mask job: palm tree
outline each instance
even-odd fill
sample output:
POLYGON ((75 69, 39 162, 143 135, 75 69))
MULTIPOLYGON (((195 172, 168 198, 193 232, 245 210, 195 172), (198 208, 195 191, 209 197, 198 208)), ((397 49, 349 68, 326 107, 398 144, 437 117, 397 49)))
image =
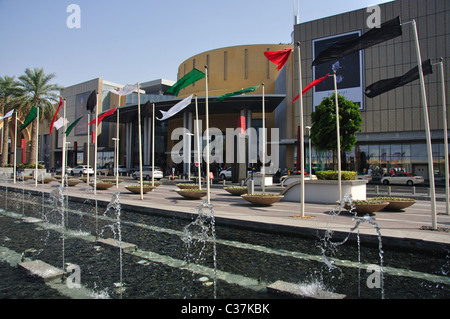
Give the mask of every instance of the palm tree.
MULTIPOLYGON (((4 115, 16 107, 20 98, 22 91, 19 86, 20 84, 19 82, 15 81, 15 77, 11 77, 7 76, 1 77, 0 75, 0 109, 4 115)), ((3 119, 3 141, 2 154, 0 162, 0 166, 3 167, 7 165, 8 161, 8 148, 9 118, 5 118, 7 119, 3 119)))
MULTIPOLYGON (((54 103, 58 102, 63 87, 49 83, 57 76, 53 73, 46 75, 43 69, 35 68, 31 70, 27 68, 24 75, 20 76, 21 86, 23 88, 26 98, 22 105, 25 109, 29 110, 33 106, 39 109, 40 121, 44 119, 49 120, 54 115, 55 109, 54 103)), ((37 127, 36 121, 33 121, 31 135, 31 154, 35 154, 38 146, 35 139, 37 127)), ((35 163, 36 159, 31 156, 30 159, 30 163, 35 163)))

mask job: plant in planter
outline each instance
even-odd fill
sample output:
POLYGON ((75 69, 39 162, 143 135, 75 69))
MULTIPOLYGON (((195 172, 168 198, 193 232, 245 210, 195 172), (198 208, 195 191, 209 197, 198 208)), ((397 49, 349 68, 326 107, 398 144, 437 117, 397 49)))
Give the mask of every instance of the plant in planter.
POLYGON ((248 195, 250 194, 241 195, 241 197, 254 205, 259 206, 269 206, 279 201, 283 198, 284 198, 284 195, 275 194, 271 194, 267 193, 268 194, 256 194, 248 195))
POLYGON ((189 189, 180 189, 176 191, 177 193, 185 198, 190 199, 199 199, 207 195, 207 190, 205 189, 199 189, 191 188, 189 189))
MULTIPOLYGON (((107 179, 103 179, 102 181, 106 182, 115 183, 116 183, 116 179, 115 178, 113 179, 114 178, 111 178, 107 179)), ((118 183, 122 183, 123 181, 122 179, 118 179, 118 183)))
POLYGON ((57 179, 47 177, 47 178, 42 179, 38 179, 38 183, 40 183, 44 182, 44 184, 46 184, 56 180, 57 179))
POLYGON ((225 187, 224 189, 231 194, 235 196, 239 196, 247 193, 247 187, 243 186, 232 186, 230 187, 225 187))
MULTIPOLYGON (((140 194, 141 190, 141 185, 139 184, 131 184, 133 185, 128 185, 124 187, 131 192, 136 194, 140 194)), ((157 187, 150 184, 143 184, 143 185, 142 189, 144 194, 148 192, 153 191, 157 187)))
POLYGON ((381 200, 376 200, 371 199, 367 200, 354 200, 350 202, 346 202, 344 208, 351 211, 352 207, 358 215, 366 215, 364 214, 374 215, 374 213, 379 211, 383 209, 390 204, 389 203, 389 202, 381 200))
MULTIPOLYGON (((101 181, 97 181, 96 185, 96 189, 99 190, 104 190, 108 189, 114 185, 116 184, 114 183, 105 182, 101 181)), ((90 182, 89 185, 93 187, 94 187, 94 182, 90 182)))
POLYGON ((198 184, 190 183, 183 183, 181 184, 177 184, 176 186, 181 189, 198 189, 199 187, 199 185, 198 184))
POLYGON ((69 179, 67 182, 68 186, 75 186, 83 181, 80 180, 78 179, 69 179))
POLYGON ((373 198, 373 200, 378 200, 385 201, 389 202, 389 205, 385 207, 386 210, 395 211, 400 211, 406 208, 411 206, 417 202, 414 199, 410 198, 387 197, 375 197, 377 198, 373 198))
POLYGON ((148 185, 157 187, 163 184, 161 183, 163 182, 155 181, 154 181, 153 185, 151 181, 143 181, 143 185, 145 186, 148 185))

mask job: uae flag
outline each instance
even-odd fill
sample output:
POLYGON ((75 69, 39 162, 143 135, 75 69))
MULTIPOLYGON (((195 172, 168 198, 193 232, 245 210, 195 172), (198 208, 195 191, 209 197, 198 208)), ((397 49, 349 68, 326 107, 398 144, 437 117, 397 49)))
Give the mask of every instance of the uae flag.
POLYGON ((156 118, 160 121, 161 121, 165 120, 173 116, 181 111, 185 108, 191 103, 193 95, 190 95, 190 96, 184 99, 176 104, 167 111, 159 111, 164 115, 160 118, 156 118))
POLYGON ((38 113, 38 109, 34 106, 32 106, 29 113, 26 118, 23 124, 19 127, 20 131, 24 129, 37 117, 38 113))
POLYGON ((97 103, 97 93, 95 89, 89 96, 87 101, 86 108, 88 110, 91 112, 93 112, 97 103))
POLYGON ((268 60, 277 65, 277 70, 281 70, 289 58, 289 57, 291 53, 292 49, 288 48, 289 49, 285 49, 278 51, 268 51, 264 52, 264 54, 268 60))
POLYGON ((313 62, 312 67, 329 61, 333 61, 357 51, 362 50, 380 43, 384 42, 402 35, 402 30, 399 17, 398 17, 381 24, 380 28, 373 28, 364 34, 357 38, 354 38, 341 41, 334 44, 327 49, 321 52, 313 62))
MULTIPOLYGON (((97 121, 97 125, 99 125, 104 118, 111 115, 115 112, 117 108, 113 108, 115 109, 112 109, 99 116, 98 115, 97 121)), ((87 124, 90 125, 91 125, 96 123, 96 119, 92 120, 92 121, 87 124)))
POLYGON ((202 72, 195 68, 187 74, 178 81, 170 88, 164 93, 167 94, 171 94, 177 96, 178 96, 180 90, 196 82, 197 81, 206 77, 205 73, 202 72))
POLYGON ((137 85, 133 85, 127 84, 122 89, 118 90, 108 90, 111 92, 118 95, 122 96, 127 95, 135 91, 137 91, 138 88, 137 85))
MULTIPOLYGON (((317 85, 326 79, 330 75, 329 73, 323 77, 313 81, 302 90, 302 95, 303 95, 313 87, 317 85)), ((297 95, 291 102, 292 105, 300 96, 301 95, 297 95)))
POLYGON ((60 97, 60 101, 57 109, 52 120, 50 127, 50 134, 52 134, 53 129, 54 125, 57 115, 58 114, 60 109, 63 105, 63 101, 62 97, 60 97))
POLYGON ((225 94, 213 100, 213 102, 220 102, 225 100, 226 98, 238 95, 242 95, 242 94, 254 92, 255 90, 259 88, 259 84, 258 86, 255 86, 244 89, 230 93, 225 94))
MULTIPOLYGON (((365 95, 370 98, 372 98, 389 91, 405 85, 418 79, 419 79, 419 74, 418 69, 419 71, 418 65, 412 69, 402 76, 392 78, 378 81, 378 82, 372 84, 366 88, 365 95)), ((422 63, 423 76, 428 75, 433 73, 432 67, 430 58, 422 63)))
POLYGON ((67 137, 73 129, 77 124, 84 116, 84 115, 82 116, 77 119, 67 128, 65 133, 67 137))

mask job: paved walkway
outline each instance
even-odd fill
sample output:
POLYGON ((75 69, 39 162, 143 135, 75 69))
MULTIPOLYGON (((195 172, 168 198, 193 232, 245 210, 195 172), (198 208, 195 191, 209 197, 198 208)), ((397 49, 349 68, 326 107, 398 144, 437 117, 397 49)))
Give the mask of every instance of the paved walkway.
MULTIPOLYGON (((344 211, 337 216, 330 213, 336 209, 334 205, 313 204, 305 203, 305 218, 300 217, 300 203, 281 201, 269 207, 255 207, 240 197, 231 195, 223 189, 223 185, 214 184, 211 190, 211 199, 217 224, 242 225, 256 229, 272 230, 282 232, 292 232, 316 237, 318 230, 331 230, 335 231, 334 239, 338 233, 345 237, 355 225, 353 218, 348 212, 344 211)), ((379 211, 374 217, 380 229, 383 240, 383 245, 397 245, 428 249, 439 246, 443 244, 450 248, 450 216, 444 214, 446 205, 445 201, 437 201, 437 215, 438 227, 448 231, 434 231, 420 229, 424 226, 431 226, 431 205, 429 200, 418 200, 415 204, 401 212, 379 211)), ((98 190, 96 196, 84 182, 67 189, 68 195, 85 199, 96 199, 108 202, 112 199, 113 194, 119 192, 122 206, 126 208, 130 205, 146 211, 168 214, 196 214, 203 200, 187 200, 176 193, 177 188, 175 184, 182 181, 165 181, 155 191, 144 194, 144 199, 140 201, 140 195, 129 192, 124 186, 136 183, 128 177, 120 178, 124 180, 118 187, 114 186, 107 190, 98 190)), ((59 183, 53 182, 35 187, 34 181, 19 182, 15 185, 10 181, 6 184, 2 181, 1 186, 15 187, 28 190, 50 191, 58 187, 59 183)), ((359 228, 361 236, 375 244, 379 241, 375 228, 366 221, 359 228)), ((281 191, 281 187, 270 187, 271 192, 281 191)))

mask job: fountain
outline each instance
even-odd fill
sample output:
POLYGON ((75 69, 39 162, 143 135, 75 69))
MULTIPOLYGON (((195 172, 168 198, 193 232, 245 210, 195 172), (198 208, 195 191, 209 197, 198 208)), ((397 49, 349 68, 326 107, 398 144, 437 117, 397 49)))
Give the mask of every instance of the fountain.
MULTIPOLYGON (((13 278, 17 278, 17 263, 23 251, 28 251, 24 257, 33 260, 39 255, 39 260, 53 267, 61 265, 61 248, 65 267, 79 270, 81 288, 92 293, 91 297, 128 298, 207 298, 228 299, 251 298, 272 298, 268 287, 277 282, 283 282, 294 290, 299 289, 305 294, 316 296, 326 292, 333 293, 321 297, 374 298, 382 298, 450 298, 450 280, 448 270, 449 254, 442 252, 427 253, 390 250, 381 245, 381 236, 378 247, 365 246, 364 237, 359 235, 359 229, 364 223, 374 228, 379 236, 381 232, 372 218, 353 216, 355 224, 343 240, 331 231, 320 234, 321 246, 314 245, 315 239, 301 237, 296 234, 267 233, 248 229, 243 226, 228 227, 215 217, 213 206, 201 205, 194 219, 188 221, 165 214, 160 216, 144 209, 137 212, 120 203, 120 196, 116 193, 110 201, 98 201, 99 207, 106 207, 103 214, 94 212, 94 199, 86 202, 73 198, 67 203, 60 188, 54 190, 42 209, 41 193, 33 190, 26 197, 24 188, 8 187, 8 209, 0 212, 0 274, 6 273, 13 278), (380 288, 375 289, 363 284, 366 277, 362 270, 368 269, 375 264, 381 276, 380 288), (43 218, 41 223, 23 223, 21 211, 25 208, 28 217, 43 218), (134 249, 126 249, 124 238, 135 244, 134 249), (100 243, 111 238, 118 246, 100 243), (96 227, 101 229, 97 236, 96 227)), ((24 284, 16 279, 0 290, 10 298, 74 297, 81 291, 75 288, 34 295, 34 291, 43 291, 45 284, 40 281, 32 282, 36 287, 26 292, 17 288, 24 284)), ((333 218, 344 213, 339 208, 333 218)), ((6 194, 6 187, 1 187, 0 192, 6 194)))

